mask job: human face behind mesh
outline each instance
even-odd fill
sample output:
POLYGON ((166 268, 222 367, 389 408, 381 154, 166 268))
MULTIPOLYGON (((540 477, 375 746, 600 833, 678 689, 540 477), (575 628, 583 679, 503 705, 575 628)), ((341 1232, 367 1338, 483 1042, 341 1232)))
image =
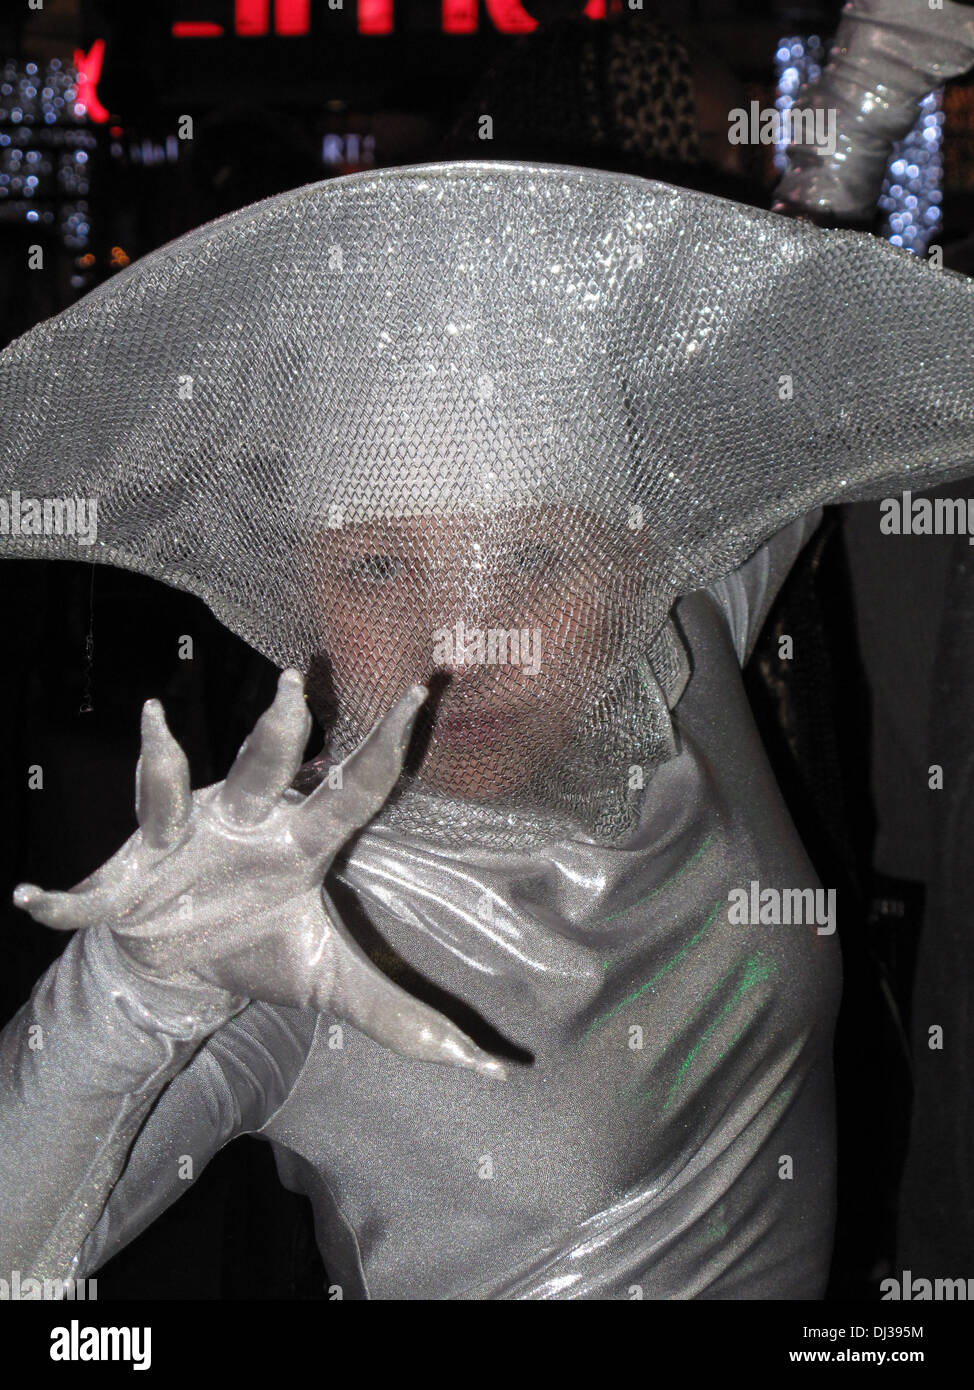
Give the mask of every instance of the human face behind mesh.
POLYGON ((335 702, 362 735, 407 685, 419 680, 440 690, 417 733, 420 756, 414 772, 422 782, 445 795, 490 800, 505 797, 536 777, 579 732, 580 720, 619 653, 620 618, 638 590, 638 557, 630 534, 618 535, 589 512, 548 505, 502 513, 412 517, 350 524, 323 534, 315 551, 314 584, 335 702))

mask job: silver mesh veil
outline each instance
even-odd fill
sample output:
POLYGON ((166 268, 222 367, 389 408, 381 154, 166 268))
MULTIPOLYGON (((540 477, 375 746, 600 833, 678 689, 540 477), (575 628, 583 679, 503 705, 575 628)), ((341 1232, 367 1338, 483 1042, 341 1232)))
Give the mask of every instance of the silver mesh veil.
POLYGON ((565 167, 465 162, 360 174, 299 189, 214 222, 146 257, 0 354, 0 484, 10 514, 0 553, 99 560, 140 571, 199 595, 232 630, 274 661, 310 671, 313 702, 333 726, 330 756, 341 757, 408 684, 444 672, 397 815, 460 837, 469 828, 575 823, 610 843, 632 828, 641 782, 674 748, 670 717, 688 676, 688 659, 669 614, 675 598, 729 572, 789 520, 823 502, 861 498, 967 473, 974 445, 971 284, 869 237, 822 229, 635 177, 565 167), (97 537, 89 547, 67 534, 39 533, 43 499, 97 498, 97 537))

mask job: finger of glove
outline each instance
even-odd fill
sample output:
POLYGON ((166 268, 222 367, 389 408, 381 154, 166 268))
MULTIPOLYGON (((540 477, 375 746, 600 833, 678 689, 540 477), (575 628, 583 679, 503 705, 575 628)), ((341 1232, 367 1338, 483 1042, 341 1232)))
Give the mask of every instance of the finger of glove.
POLYGON ((268 815, 299 769, 312 724, 303 693, 303 679, 299 671, 288 669, 281 674, 273 703, 258 721, 252 733, 242 746, 218 795, 219 806, 227 818, 240 824, 256 824, 268 815))
POLYGON ((101 920, 94 896, 70 891, 46 892, 36 885, 23 883, 17 886, 13 895, 15 905, 24 910, 38 923, 58 930, 70 931, 91 926, 101 920))
POLYGON ((14 902, 44 924, 68 930, 95 925, 106 920, 118 918, 128 909, 132 898, 131 887, 138 893, 139 883, 131 879, 129 854, 135 839, 134 835, 118 853, 68 890, 45 891, 36 885, 27 883, 18 885, 14 893, 14 902), (36 916, 35 907, 44 917, 36 916))
POLYGON ((335 929, 334 975, 328 998, 320 1007, 329 1008, 364 1032, 376 1042, 402 1056, 471 1070, 502 1080, 507 1074, 503 1064, 482 1050, 450 1020, 401 989, 378 970, 340 924, 333 908, 330 913, 335 929))
POLYGON ((150 700, 142 707, 141 750, 136 772, 136 813, 145 843, 155 848, 166 848, 177 841, 189 817, 191 805, 189 766, 184 752, 169 730, 161 704, 156 700, 150 700))
POLYGON ((327 779, 294 811, 292 825, 297 839, 321 868, 325 867, 339 846, 355 830, 366 824, 381 808, 399 779, 416 714, 429 693, 425 687, 418 685, 412 687, 374 727, 364 741, 340 766, 340 787, 336 788, 327 779))

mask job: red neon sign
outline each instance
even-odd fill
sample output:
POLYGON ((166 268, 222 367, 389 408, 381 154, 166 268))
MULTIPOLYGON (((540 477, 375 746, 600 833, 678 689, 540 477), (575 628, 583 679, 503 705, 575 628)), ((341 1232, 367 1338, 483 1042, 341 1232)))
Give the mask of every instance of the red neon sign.
POLYGON ((235 0, 235 20, 234 27, 236 35, 245 36, 262 35, 268 33, 269 19, 269 0, 235 0))
POLYGON ((476 33, 478 26, 478 0, 442 0, 442 28, 444 32, 453 34, 468 33, 476 33))
POLYGON ((172 24, 172 34, 176 38, 222 37, 225 31, 222 25, 215 23, 191 21, 177 21, 172 24))
MULTIPOLYGON (((239 37, 269 36, 273 6, 273 31, 280 36, 302 37, 310 33, 310 0, 234 0, 234 34, 239 37)), ((519 0, 483 0, 488 16, 495 29, 502 33, 517 34, 534 32, 538 26, 519 0)), ((357 0, 357 29, 362 35, 385 35, 394 32, 395 0, 357 0)), ((477 32, 479 21, 479 0, 441 0, 441 28, 445 34, 468 34, 477 32)), ((223 25, 202 21, 175 21, 172 26, 172 36, 179 38, 219 37, 225 33, 223 25)), ((618 4, 605 0, 588 0, 584 11, 589 20, 605 20, 608 11, 618 9, 618 4)))
POLYGON ((275 0, 275 32, 282 36, 306 34, 310 31, 310 0, 275 0))
POLYGON ((537 23, 523 8, 519 0, 485 0, 487 11, 496 29, 504 33, 531 33, 538 27, 537 23))
POLYGON ((394 0, 358 0, 358 29, 360 33, 374 35, 391 33, 393 28, 394 0))
POLYGON ((78 74, 76 104, 82 106, 91 120, 99 123, 108 122, 109 112, 100 102, 97 95, 97 83, 100 77, 105 53, 105 40, 97 39, 88 54, 79 49, 74 50, 73 61, 78 74))

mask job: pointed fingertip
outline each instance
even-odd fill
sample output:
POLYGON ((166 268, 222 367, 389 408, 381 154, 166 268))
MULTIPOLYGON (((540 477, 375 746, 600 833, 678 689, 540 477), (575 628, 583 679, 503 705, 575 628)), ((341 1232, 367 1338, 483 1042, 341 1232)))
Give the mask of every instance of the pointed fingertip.
POLYGON ((420 684, 415 684, 409 688, 399 701, 397 707, 400 714, 405 714, 406 718, 411 721, 427 698, 429 693, 428 688, 420 684))
POLYGON ((277 719, 283 714, 292 718, 300 709, 302 718, 309 724, 311 717, 305 693, 305 682, 302 673, 294 668, 288 668, 280 674, 272 708, 276 708, 277 719))
POLYGON ((148 733, 156 733, 166 727, 163 707, 160 701, 154 697, 146 700, 142 708, 141 725, 143 734, 148 733))
POLYGON ((499 1061, 495 1059, 485 1057, 476 1059, 474 1065, 477 1073, 499 1080, 506 1080, 508 1076, 507 1068, 499 1061))
POLYGON ((27 908, 43 891, 36 885, 29 883, 21 883, 16 886, 13 893, 13 902, 19 908, 27 908))
POLYGON ((278 691, 297 691, 303 695, 305 682, 303 674, 296 668, 290 667, 283 670, 278 680, 278 691))
POLYGON ((498 1059, 481 1050, 470 1039, 464 1038, 463 1040, 451 1039, 446 1043, 446 1051, 452 1061, 462 1067, 497 1080, 507 1079, 507 1067, 498 1059))

